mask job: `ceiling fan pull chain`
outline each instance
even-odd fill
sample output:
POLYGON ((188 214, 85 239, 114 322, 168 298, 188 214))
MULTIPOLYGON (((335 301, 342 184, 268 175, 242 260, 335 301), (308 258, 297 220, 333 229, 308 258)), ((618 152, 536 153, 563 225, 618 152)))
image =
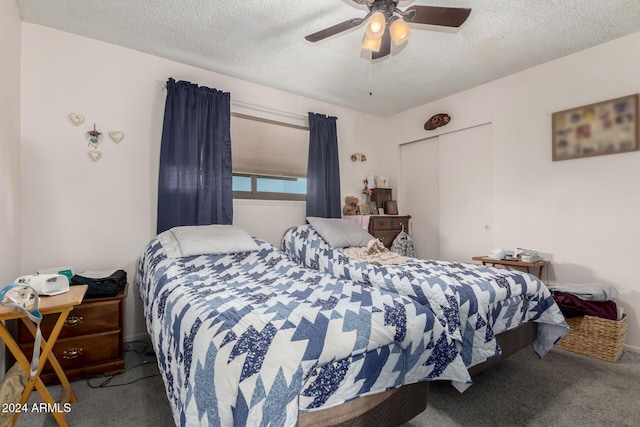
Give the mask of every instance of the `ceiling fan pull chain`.
MULTIPOLYGON (((370 75, 369 84, 370 88, 369 95, 372 96, 373 80, 373 63, 370 59, 369 63, 370 69, 370 75)), ((370 54, 372 55, 372 51, 370 54)))

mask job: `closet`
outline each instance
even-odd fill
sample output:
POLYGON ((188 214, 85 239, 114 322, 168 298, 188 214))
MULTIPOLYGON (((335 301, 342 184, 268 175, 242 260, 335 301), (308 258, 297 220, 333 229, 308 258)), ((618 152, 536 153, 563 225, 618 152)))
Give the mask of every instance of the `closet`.
POLYGON ((492 129, 491 122, 453 131, 430 138, 401 145, 401 178, 402 210, 412 214, 411 232, 419 258, 466 262, 470 262, 472 256, 487 254, 491 247, 492 193, 492 129))

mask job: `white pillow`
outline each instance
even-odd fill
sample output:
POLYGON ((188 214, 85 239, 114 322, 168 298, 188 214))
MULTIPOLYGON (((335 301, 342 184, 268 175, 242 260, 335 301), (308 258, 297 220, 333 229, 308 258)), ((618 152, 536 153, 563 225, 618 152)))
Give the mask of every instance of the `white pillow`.
POLYGON ((231 225, 208 225, 206 226, 187 226, 175 227, 160 234, 157 237, 162 244, 168 257, 173 258, 206 254, 223 254, 254 251, 260 249, 255 241, 246 231, 239 227, 231 225))
POLYGON ((349 220, 333 218, 307 217, 307 220, 311 225, 329 245, 335 248, 352 247, 366 247, 369 241, 376 238, 370 234, 354 222, 349 220))

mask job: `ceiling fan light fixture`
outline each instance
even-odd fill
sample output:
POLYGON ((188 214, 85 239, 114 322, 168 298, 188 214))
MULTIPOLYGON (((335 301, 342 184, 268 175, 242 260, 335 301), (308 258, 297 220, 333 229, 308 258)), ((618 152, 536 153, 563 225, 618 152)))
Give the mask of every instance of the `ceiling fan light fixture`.
POLYGON ((471 12, 471 8, 446 7, 419 5, 410 6, 402 10, 398 8, 400 0, 349 0, 352 2, 367 7, 368 13, 363 18, 353 18, 308 35, 304 38, 310 42, 317 42, 332 36, 364 25, 366 37, 362 40, 362 49, 373 52, 370 56, 372 61, 387 57, 391 54, 392 44, 404 46, 410 37, 412 30, 408 24, 422 24, 441 27, 458 28, 464 24, 471 12))
POLYGON ((399 45, 407 41, 411 33, 411 29, 403 19, 393 16, 390 20, 389 30, 391 38, 395 45, 399 45))
POLYGON ((382 38, 372 38, 365 35, 362 46, 363 49, 366 50, 373 52, 379 52, 381 47, 382 38))
POLYGON ((386 24, 386 19, 385 15, 381 12, 375 12, 369 19, 365 30, 367 37, 372 38, 381 38, 385 32, 386 24))

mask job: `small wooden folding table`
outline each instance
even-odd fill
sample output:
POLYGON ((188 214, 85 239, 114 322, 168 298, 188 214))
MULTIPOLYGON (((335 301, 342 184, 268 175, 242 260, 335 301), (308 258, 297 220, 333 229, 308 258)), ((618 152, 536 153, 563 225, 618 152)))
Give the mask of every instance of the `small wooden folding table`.
MULTIPOLYGON (((20 407, 25 405, 30 394, 34 387, 52 410, 52 414, 60 426, 68 426, 63 409, 66 403, 73 403, 78 401, 64 372, 56 358, 52 350, 69 314, 73 308, 81 303, 87 290, 87 285, 71 286, 69 291, 55 296, 40 296, 39 310, 42 315, 58 313, 58 318, 48 338, 42 337, 41 344, 41 351, 38 363, 38 367, 35 375, 29 379, 21 396, 20 407), (56 403, 39 377, 48 359, 60 381, 63 391, 61 401, 56 403)), ((0 322, 0 337, 29 378, 30 370, 30 362, 6 328, 3 322, 0 322)), ((24 313, 13 307, 0 306, 0 321, 16 319, 21 319, 32 334, 36 337, 36 326, 24 313)), ((17 419, 21 412, 17 411, 13 415, 12 426, 16 423, 17 419)))
POLYGON ((537 277, 542 281, 542 273, 543 267, 549 265, 550 261, 540 260, 533 262, 525 262, 514 259, 515 260, 499 259, 490 258, 487 256, 474 256, 471 260, 481 261, 483 265, 490 264, 494 266, 499 265, 507 266, 507 268, 512 267, 521 267, 525 269, 527 273, 531 273, 531 268, 538 268, 538 272, 537 277))

